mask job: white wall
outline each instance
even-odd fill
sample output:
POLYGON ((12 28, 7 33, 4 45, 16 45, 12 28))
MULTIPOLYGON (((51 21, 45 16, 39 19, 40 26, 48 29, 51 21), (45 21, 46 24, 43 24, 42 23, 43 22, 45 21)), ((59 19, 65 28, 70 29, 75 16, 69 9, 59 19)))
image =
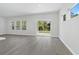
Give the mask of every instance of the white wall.
POLYGON ((0 18, 0 35, 5 34, 5 19, 1 17, 0 18))
POLYGON ((71 6, 72 8, 73 4, 68 4, 66 5, 61 9, 59 15, 60 17, 59 26, 60 24, 59 28, 60 26, 59 31, 60 31, 59 34, 60 39, 64 42, 67 47, 73 52, 71 53, 78 54, 79 54, 79 16, 72 18, 70 18, 70 11, 69 13, 71 6), (63 17, 62 19, 63 14, 66 14, 67 16, 67 21, 63 21, 63 17))
POLYGON ((7 18, 7 26, 8 24, 7 28, 8 26, 7 31, 8 29, 7 34, 16 34, 23 35, 21 34, 25 35, 29 35, 27 34, 32 35, 37 35, 38 31, 37 30, 37 21, 42 20, 51 21, 52 27, 51 25, 51 30, 50 35, 52 35, 54 37, 58 37, 59 24, 57 23, 59 22, 58 19, 59 16, 57 12, 53 12, 55 13, 48 13, 38 14, 25 16, 17 17, 13 17, 7 18), (23 19, 27 20, 27 30, 21 31, 23 30, 11 30, 10 23, 11 21, 22 20, 23 19))

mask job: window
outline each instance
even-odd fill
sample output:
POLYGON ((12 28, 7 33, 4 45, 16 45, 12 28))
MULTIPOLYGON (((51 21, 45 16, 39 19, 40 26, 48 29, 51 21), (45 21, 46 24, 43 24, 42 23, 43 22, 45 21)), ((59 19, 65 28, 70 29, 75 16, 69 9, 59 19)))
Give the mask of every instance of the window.
POLYGON ((41 33, 46 33, 50 32, 50 22, 48 21, 38 21, 38 31, 41 33))
POLYGON ((16 21, 16 30, 20 30, 20 21, 16 21))
POLYGON ((78 16, 79 12, 79 3, 75 5, 71 10, 71 18, 76 17, 74 16, 78 16))
POLYGON ((14 30, 14 22, 10 22, 12 23, 12 30, 14 30))
POLYGON ((22 23, 22 30, 26 30, 26 21, 23 20, 22 23))
POLYGON ((66 21, 66 14, 64 14, 63 17, 63 21, 66 21))

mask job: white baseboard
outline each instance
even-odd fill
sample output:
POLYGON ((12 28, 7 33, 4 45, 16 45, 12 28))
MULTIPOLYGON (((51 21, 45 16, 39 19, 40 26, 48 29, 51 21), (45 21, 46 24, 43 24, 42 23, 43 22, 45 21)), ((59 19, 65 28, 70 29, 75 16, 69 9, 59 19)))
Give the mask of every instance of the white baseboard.
POLYGON ((2 34, 5 35, 24 35, 35 36, 47 37, 58 37, 56 36, 47 35, 43 35, 33 34, 2 34))
POLYGON ((59 38, 62 42, 69 50, 73 55, 77 55, 76 54, 68 45, 69 44, 66 44, 63 40, 61 36, 59 36, 59 38))
POLYGON ((5 35, 25 35, 32 36, 36 36, 33 34, 2 34, 5 35))

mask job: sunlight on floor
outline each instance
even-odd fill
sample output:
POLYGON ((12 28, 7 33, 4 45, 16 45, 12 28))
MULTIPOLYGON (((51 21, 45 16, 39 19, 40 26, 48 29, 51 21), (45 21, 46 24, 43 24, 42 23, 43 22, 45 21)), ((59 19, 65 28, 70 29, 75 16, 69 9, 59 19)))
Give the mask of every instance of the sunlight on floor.
POLYGON ((49 33, 37 33, 37 35, 42 36, 51 36, 51 34, 49 33))
POLYGON ((7 38, 3 37, 0 37, 0 40, 5 40, 7 38))

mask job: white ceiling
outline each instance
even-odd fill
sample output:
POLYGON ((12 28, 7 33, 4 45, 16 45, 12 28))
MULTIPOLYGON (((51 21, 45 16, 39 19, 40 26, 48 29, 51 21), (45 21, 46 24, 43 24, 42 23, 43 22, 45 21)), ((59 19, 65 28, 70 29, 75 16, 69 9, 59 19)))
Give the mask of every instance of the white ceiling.
POLYGON ((58 11, 62 6, 64 4, 60 3, 0 3, 0 16, 4 17, 17 16, 21 15, 34 14, 39 13, 52 12, 58 11))

